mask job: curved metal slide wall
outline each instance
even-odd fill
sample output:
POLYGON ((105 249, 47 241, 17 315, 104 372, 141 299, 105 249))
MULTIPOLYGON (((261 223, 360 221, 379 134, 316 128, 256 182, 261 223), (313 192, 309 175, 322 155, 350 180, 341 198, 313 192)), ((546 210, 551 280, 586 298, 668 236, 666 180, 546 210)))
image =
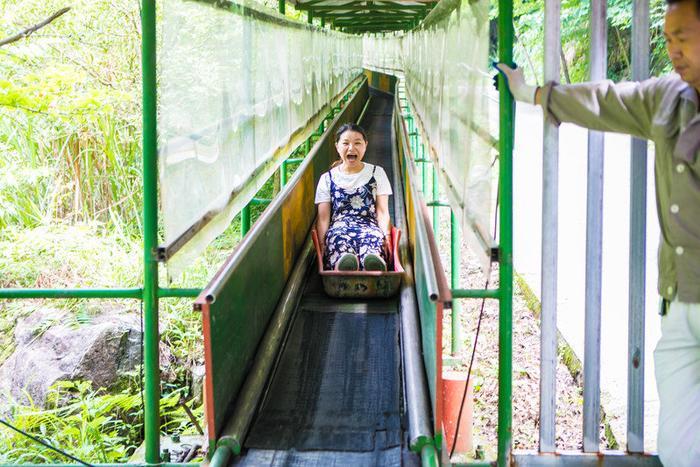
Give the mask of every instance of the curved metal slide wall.
POLYGON ((395 92, 397 82, 397 78, 395 76, 371 70, 365 69, 364 73, 367 78, 370 87, 382 92, 396 95, 395 92))
POLYGON ((442 327, 443 311, 451 306, 451 292, 441 262, 437 246, 430 224, 427 207, 418 189, 419 178, 409 142, 409 133, 401 117, 401 108, 397 98, 394 113, 394 129, 401 171, 405 201, 406 219, 411 260, 414 270, 415 291, 420 318, 421 337, 423 358, 430 395, 435 441, 438 450, 441 445, 443 428, 442 423, 442 327))
POLYGON ((205 398, 208 433, 211 453, 230 413, 231 408, 250 368, 259 343, 278 302, 302 247, 308 237, 309 230, 315 216, 314 203, 315 186, 320 176, 330 166, 333 140, 330 136, 338 126, 347 121, 355 121, 368 99, 368 85, 365 81, 329 126, 329 131, 319 140, 283 191, 267 209, 238 247, 236 251, 223 265, 196 301, 195 306, 202 310, 205 352, 206 380, 205 398))

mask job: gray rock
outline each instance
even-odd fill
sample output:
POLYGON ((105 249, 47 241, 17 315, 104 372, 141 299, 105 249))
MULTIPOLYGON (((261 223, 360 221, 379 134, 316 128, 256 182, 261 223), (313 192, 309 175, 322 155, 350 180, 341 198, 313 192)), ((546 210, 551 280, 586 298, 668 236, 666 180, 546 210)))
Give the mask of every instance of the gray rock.
POLYGON ((99 314, 86 324, 80 324, 67 312, 48 308, 35 313, 25 319, 19 321, 15 329, 16 350, 0 367, 0 398, 8 396, 18 402, 26 403, 31 402, 36 406, 43 407, 52 384, 60 380, 87 380, 92 382, 94 388, 108 387, 116 383, 120 375, 135 368, 141 361, 141 336, 139 316, 120 313, 99 314))

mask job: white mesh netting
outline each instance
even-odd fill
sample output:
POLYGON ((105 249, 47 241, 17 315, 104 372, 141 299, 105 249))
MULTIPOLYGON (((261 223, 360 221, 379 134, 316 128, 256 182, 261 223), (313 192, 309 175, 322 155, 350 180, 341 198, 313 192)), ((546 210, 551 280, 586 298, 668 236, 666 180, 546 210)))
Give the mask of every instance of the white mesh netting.
POLYGON ((225 229, 235 214, 246 205, 291 149, 309 136, 329 110, 334 101, 361 72, 362 46, 360 36, 350 36, 329 31, 318 31, 299 23, 294 24, 271 12, 263 19, 254 5, 242 2, 232 3, 225 9, 198 2, 167 0, 164 5, 163 38, 160 55, 159 86, 160 93, 159 134, 160 193, 166 246, 191 232, 198 232, 168 263, 169 273, 177 273, 217 235, 225 229))
POLYGON ((364 67, 393 72, 396 68, 400 69, 410 103, 425 142, 430 148, 430 156, 439 168, 441 186, 447 197, 473 250, 480 253, 484 270, 488 272, 490 261, 490 248, 494 242, 491 225, 494 206, 493 180, 496 175, 493 162, 497 152, 493 145, 497 140, 497 121, 490 118, 488 92, 491 85, 491 74, 488 70, 489 23, 487 1, 456 0, 457 8, 442 12, 434 11, 436 19, 426 18, 426 26, 399 36, 372 36, 364 38, 364 67))

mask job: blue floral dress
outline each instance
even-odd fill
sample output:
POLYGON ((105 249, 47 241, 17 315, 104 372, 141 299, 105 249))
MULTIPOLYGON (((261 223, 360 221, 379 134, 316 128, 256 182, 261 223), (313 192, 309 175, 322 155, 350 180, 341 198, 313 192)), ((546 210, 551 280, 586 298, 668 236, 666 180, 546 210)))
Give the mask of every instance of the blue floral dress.
POLYGON ((371 253, 384 257, 383 250, 384 234, 377 221, 376 212, 376 199, 377 183, 374 176, 376 165, 371 178, 366 184, 355 189, 346 190, 338 186, 334 181, 331 173, 329 171, 331 203, 331 222, 325 238, 326 247, 324 257, 326 269, 334 269, 335 265, 343 253, 349 252, 358 256, 361 268, 364 263, 364 258, 371 253))

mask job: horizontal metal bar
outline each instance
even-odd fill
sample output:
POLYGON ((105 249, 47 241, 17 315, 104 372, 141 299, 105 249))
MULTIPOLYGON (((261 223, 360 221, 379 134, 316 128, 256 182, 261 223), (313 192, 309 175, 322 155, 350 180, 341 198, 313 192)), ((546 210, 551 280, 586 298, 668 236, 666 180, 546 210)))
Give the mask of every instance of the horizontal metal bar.
POLYGON ((197 298, 203 289, 197 288, 160 288, 158 291, 158 296, 161 298, 197 298))
POLYGON ((289 164, 296 163, 300 163, 304 161, 304 158, 290 158, 286 160, 286 163, 289 164))
POLYGON ((450 465, 453 467, 492 467, 496 466, 497 462, 495 461, 475 461, 473 462, 467 462, 463 463, 457 462, 452 462, 450 465))
POLYGON ((479 298, 498 299, 500 294, 500 289, 452 289, 452 298, 479 298))
POLYGON ((276 14, 272 14, 267 11, 263 11, 264 6, 252 6, 252 4, 247 4, 243 5, 231 0, 195 0, 196 2, 210 5, 218 9, 224 10, 237 15, 255 19, 264 22, 283 26, 298 29, 303 29, 320 33, 326 32, 326 30, 318 28, 316 26, 276 14))
POLYGON ((571 452, 559 452, 551 454, 526 453, 522 452, 513 454, 513 467, 519 467, 618 467, 662 467, 661 463, 656 455, 644 454, 631 454, 618 451, 605 451, 593 453, 571 452))
MULTIPOLYGON (((93 289, 58 289, 8 288, 6 289, 0 289, 0 299, 141 299, 143 295, 143 288, 137 288, 93 289)), ((158 290, 158 296, 162 298, 170 298, 179 297, 183 298, 192 297, 197 297, 202 289, 194 288, 162 288, 158 290)))
POLYGON ((116 298, 141 299, 143 294, 143 289, 139 288, 116 288, 112 289, 108 288, 92 289, 88 288, 80 289, 48 289, 36 288, 32 289, 26 288, 6 288, 0 290, 0 299, 28 299, 32 298, 39 299, 69 299, 92 298, 103 298, 107 299, 116 298))
POLYGON ((420 19, 423 15, 420 13, 401 13, 397 12, 377 13, 366 13, 356 14, 350 13, 324 14, 323 17, 334 19, 334 23, 338 21, 358 21, 383 20, 400 19, 406 21, 412 21, 416 19, 420 19))
POLYGON ((372 11, 381 10, 413 11, 422 12, 427 12, 431 8, 420 5, 405 5, 398 8, 394 8, 384 5, 380 6, 374 5, 370 6, 366 5, 360 6, 346 6, 338 5, 336 6, 326 6, 312 7, 313 13, 316 15, 322 12, 328 12, 337 11, 341 13, 355 11, 364 11, 368 10, 372 11))
POLYGON ((270 204, 272 200, 271 199, 261 198, 254 198, 248 203, 251 205, 266 205, 270 204))
POLYGON ((440 201, 431 201, 427 203, 427 206, 432 207, 449 207, 451 206, 447 203, 440 201))

